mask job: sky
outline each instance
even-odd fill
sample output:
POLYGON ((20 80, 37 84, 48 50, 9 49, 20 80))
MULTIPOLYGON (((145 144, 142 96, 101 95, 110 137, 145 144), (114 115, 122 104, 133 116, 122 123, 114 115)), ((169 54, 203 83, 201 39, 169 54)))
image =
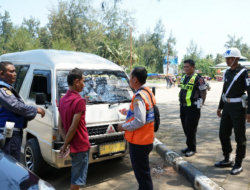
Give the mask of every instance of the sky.
MULTIPOLYGON (((186 49, 192 40, 203 50, 204 55, 209 54, 215 55, 219 53, 223 54, 226 50, 224 46, 225 43, 228 39, 227 35, 235 35, 237 38, 242 37, 244 42, 250 45, 250 25, 249 23, 250 13, 249 9, 250 5, 250 0, 165 0, 160 0, 160 2, 156 0, 123 0, 121 6, 125 9, 136 11, 133 16, 136 20, 136 30, 133 35, 137 36, 149 29, 153 31, 157 21, 161 19, 165 27, 166 33, 165 38, 167 39, 171 31, 176 39, 177 41, 175 48, 178 51, 179 63, 186 52, 186 49)), ((46 25, 48 21, 47 17, 49 13, 48 10, 52 4, 56 4, 58 0, 0 0, 0 13, 4 13, 6 9, 10 14, 12 22, 16 25, 20 25, 22 22, 24 17, 28 18, 32 16, 40 20, 42 26, 46 25)), ((94 7, 100 8, 100 4, 101 0, 92 0, 94 7)))

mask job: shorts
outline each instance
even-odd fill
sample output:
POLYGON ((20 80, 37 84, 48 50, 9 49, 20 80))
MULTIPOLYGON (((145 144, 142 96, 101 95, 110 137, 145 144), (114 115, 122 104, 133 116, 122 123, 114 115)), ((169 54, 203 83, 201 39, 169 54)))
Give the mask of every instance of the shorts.
POLYGON ((88 151, 76 153, 70 153, 71 161, 72 161, 71 174, 71 184, 81 186, 86 184, 87 174, 88 169, 89 155, 89 149, 88 151))

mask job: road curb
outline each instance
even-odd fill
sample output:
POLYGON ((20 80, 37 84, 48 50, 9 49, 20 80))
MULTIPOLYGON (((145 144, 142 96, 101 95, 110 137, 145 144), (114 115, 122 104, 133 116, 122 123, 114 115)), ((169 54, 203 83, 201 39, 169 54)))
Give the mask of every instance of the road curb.
POLYGON ((183 159, 180 155, 170 149, 156 138, 155 139, 154 144, 154 148, 158 154, 162 157, 177 171, 181 174, 198 190, 222 190, 224 189, 210 179, 188 162, 183 159))

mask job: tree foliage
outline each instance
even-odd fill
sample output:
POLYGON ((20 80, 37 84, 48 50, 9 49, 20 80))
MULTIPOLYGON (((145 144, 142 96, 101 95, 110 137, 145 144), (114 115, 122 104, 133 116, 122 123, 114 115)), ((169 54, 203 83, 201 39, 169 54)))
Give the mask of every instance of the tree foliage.
POLYGON ((187 52, 185 56, 184 54, 184 60, 186 59, 190 59, 197 60, 201 58, 202 58, 203 54, 203 52, 201 48, 199 49, 197 44, 192 40, 191 39, 189 47, 187 47, 187 52))
POLYGON ((1 53, 3 53, 7 52, 7 49, 6 44, 8 41, 11 35, 11 31, 13 28, 13 23, 11 21, 10 17, 9 12, 5 11, 4 15, 1 15, 0 13, 0 40, 2 43, 0 44, 1 46, 1 53))
MULTIPOLYGON (((177 41, 174 35, 171 31, 166 31, 163 22, 159 19, 155 24, 152 31, 148 29, 147 31, 136 36, 137 28, 136 20, 134 17, 134 12, 129 11, 122 8, 122 0, 107 0, 101 1, 103 6, 98 8, 93 8, 91 0, 60 0, 49 8, 48 23, 44 26, 40 26, 40 21, 34 17, 24 18, 22 24, 14 27, 9 14, 7 11, 0 15, 0 55, 4 53, 22 51, 40 48, 47 49, 70 50, 97 54, 123 67, 128 73, 130 70, 130 29, 129 25, 133 27, 132 48, 132 60, 133 66, 143 66, 147 68, 148 72, 159 73, 163 73, 163 62, 164 56, 171 55, 177 55, 177 51, 175 47, 177 41)), ((183 59, 191 58, 196 61, 198 69, 202 69, 207 75, 213 75, 208 68, 223 61, 223 55, 217 54, 214 59, 213 55, 204 55, 203 51, 192 40, 183 59)), ((236 37, 229 36, 229 40, 225 46, 237 46, 242 51, 242 55, 250 58, 249 47, 246 43, 242 43, 242 38, 236 39, 236 37)), ((179 67, 183 67, 183 60, 179 67)))
POLYGON ((224 62, 225 58, 224 57, 222 54, 216 54, 215 60, 214 61, 216 66, 216 64, 220 64, 220 63, 224 62))
MULTIPOLYGON (((49 8, 48 23, 44 26, 40 26, 40 21, 34 17, 24 18, 21 25, 14 27, 9 14, 6 10, 3 15, 0 15, 0 54, 40 48, 47 49, 69 50, 93 53, 101 56, 121 66, 126 70, 130 70, 130 58, 131 54, 130 49, 130 29, 129 24, 133 29, 133 34, 136 32, 136 19, 133 17, 134 13, 130 11, 124 10, 121 6, 120 0, 112 1, 108 0, 104 1, 105 9, 101 8, 93 9, 91 0, 61 0, 49 8)), ((168 49, 168 41, 171 41, 169 49, 170 56, 177 53, 174 47, 176 40, 171 32, 166 40, 165 27, 160 19, 158 20, 152 32, 148 30, 144 33, 140 34, 137 38, 133 35, 132 42, 132 61, 133 65, 145 66, 151 72, 157 72, 161 74, 163 65, 163 57, 167 55, 168 49)))
POLYGON ((216 71, 210 68, 212 67, 216 64, 218 64, 221 59, 221 55, 219 54, 218 53, 215 59, 214 59, 212 54, 209 54, 204 56, 203 54, 204 54, 201 48, 199 49, 197 44, 192 40, 191 41, 188 48, 187 46, 187 52, 184 56, 184 58, 178 68, 180 72, 181 73, 182 73, 184 65, 184 60, 191 59, 195 61, 195 70, 199 70, 201 73, 201 75, 206 76, 214 77, 216 73, 216 71))
POLYGON ((235 47, 239 49, 241 52, 242 56, 244 56, 248 59, 250 59, 250 48, 248 44, 247 43, 243 43, 243 39, 242 37, 238 38, 236 38, 236 36, 227 35, 228 39, 228 40, 225 44, 224 46, 227 48, 235 47))
POLYGON ((71 40, 68 38, 58 38, 52 41, 52 49, 66 50, 70 50, 75 51, 75 49, 74 45, 73 45, 71 40))
POLYGON ((21 28, 16 28, 12 29, 10 38, 6 44, 7 49, 11 52, 25 51, 26 50, 38 49, 40 48, 40 44, 38 40, 38 39, 32 37, 32 35, 26 28, 20 27, 21 28))
POLYGON ((27 29, 32 36, 33 38, 37 36, 40 24, 40 21, 38 20, 34 20, 36 19, 31 16, 29 19, 24 18, 23 21, 22 26, 27 29))

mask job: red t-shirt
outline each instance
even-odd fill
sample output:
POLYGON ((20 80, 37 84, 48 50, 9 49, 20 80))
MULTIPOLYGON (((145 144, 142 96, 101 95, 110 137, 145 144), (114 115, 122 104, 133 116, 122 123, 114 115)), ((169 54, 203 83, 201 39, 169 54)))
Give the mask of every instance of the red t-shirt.
POLYGON ((62 97, 59 104, 59 109, 58 109, 60 114, 63 126, 66 132, 67 133, 72 123, 74 115, 82 111, 82 115, 78 126, 75 134, 70 143, 70 149, 71 153, 76 153, 86 151, 90 149, 90 145, 86 125, 85 119, 86 103, 85 99, 82 98, 78 92, 70 90, 68 90, 65 96, 62 97))

